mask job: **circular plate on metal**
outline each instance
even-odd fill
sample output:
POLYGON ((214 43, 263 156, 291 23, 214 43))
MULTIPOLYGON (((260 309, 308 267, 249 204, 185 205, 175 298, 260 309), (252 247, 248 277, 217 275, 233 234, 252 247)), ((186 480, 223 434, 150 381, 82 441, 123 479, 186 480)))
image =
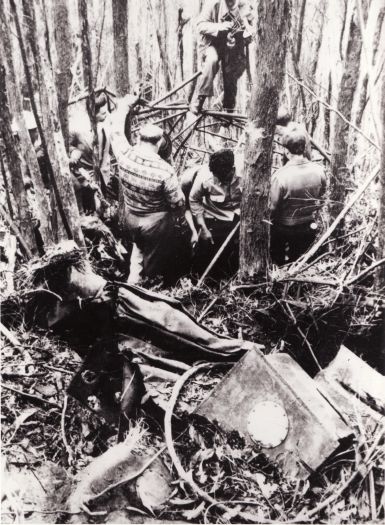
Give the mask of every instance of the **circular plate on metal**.
POLYGON ((278 446, 286 439, 289 429, 289 422, 287 414, 283 406, 275 402, 268 401, 257 402, 250 411, 248 416, 247 427, 250 436, 253 441, 260 443, 263 448, 273 448, 278 446))

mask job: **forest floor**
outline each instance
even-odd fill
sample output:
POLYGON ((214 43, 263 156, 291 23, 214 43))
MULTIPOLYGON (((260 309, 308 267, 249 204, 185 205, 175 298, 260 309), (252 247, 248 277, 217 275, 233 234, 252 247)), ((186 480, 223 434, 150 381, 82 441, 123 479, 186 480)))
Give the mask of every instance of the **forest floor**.
MULTIPOLYGON (((90 515, 68 505, 69 497, 79 484, 75 481, 92 461, 117 443, 117 427, 82 406, 66 394, 66 388, 82 362, 75 349, 46 331, 26 330, 21 322, 13 333, 17 341, 4 340, 2 352, 2 411, 1 420, 5 479, 2 523, 29 522, 113 523, 184 522, 226 523, 253 522, 314 522, 345 523, 380 522, 384 515, 383 429, 354 428, 354 438, 349 447, 304 480, 285 480, 282 469, 254 447, 250 447, 237 432, 227 434, 195 417, 193 412, 225 374, 224 368, 201 371, 187 381, 176 404, 176 414, 183 429, 174 439, 174 445, 185 471, 215 503, 203 500, 177 472, 167 451, 160 452, 165 443, 162 427, 145 412, 128 433, 140 432, 131 452, 139 457, 159 451, 167 471, 166 479, 170 490, 162 504, 154 504, 153 494, 139 500, 135 492, 124 484, 89 502, 90 515), (225 508, 215 502, 225 502, 225 508)), ((345 305, 331 309, 303 309, 303 284, 299 297, 298 284, 284 287, 281 283, 265 288, 245 289, 235 282, 226 282, 215 288, 209 286, 195 287, 185 278, 178 286, 165 292, 181 301, 188 310, 206 326, 221 334, 262 343, 265 354, 284 351, 295 357, 312 376, 317 371, 307 345, 312 345, 323 365, 331 360, 346 335, 345 325, 349 309, 349 326, 357 311, 345 305), (297 322, 290 321, 290 309, 294 310, 297 322), (298 329, 306 329, 306 343, 298 329), (313 316, 311 329, 308 316, 313 316)), ((174 384, 164 380, 150 390, 150 394, 162 407, 169 401, 174 384)), ((378 325, 378 319, 364 334, 365 341, 378 325)), ((362 332, 352 339, 359 342, 362 332)), ((322 293, 318 292, 318 300, 322 304, 322 293)))

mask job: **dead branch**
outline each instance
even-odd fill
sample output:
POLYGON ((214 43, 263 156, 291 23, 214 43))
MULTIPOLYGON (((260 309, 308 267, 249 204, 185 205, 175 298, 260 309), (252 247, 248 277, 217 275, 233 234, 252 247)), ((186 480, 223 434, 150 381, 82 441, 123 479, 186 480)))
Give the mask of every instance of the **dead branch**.
POLYGON ((287 75, 291 78, 298 84, 302 86, 320 103, 330 110, 337 114, 340 118, 357 132, 363 136, 368 142, 378 150, 381 151, 380 146, 375 142, 366 134, 359 128, 353 123, 346 118, 339 110, 332 106, 324 100, 319 97, 314 91, 305 84, 296 78, 287 71, 287 75))
MULTIPOLYGON (((205 363, 192 367, 180 377, 174 386, 173 391, 166 410, 164 423, 166 444, 170 456, 179 476, 183 479, 200 498, 212 505, 214 505, 224 512, 229 512, 230 510, 225 504, 216 500, 197 485, 193 479, 191 471, 187 472, 184 469, 176 453, 172 433, 172 418, 175 406, 179 395, 184 385, 188 379, 199 371, 205 369, 210 369, 217 366, 226 366, 226 363, 205 363)), ((255 515, 244 512, 238 512, 237 515, 244 520, 255 522, 255 515)), ((263 522, 270 523, 272 520, 263 520, 263 522)))
POLYGON ((222 254, 225 249, 232 239, 238 230, 240 226, 240 222, 238 222, 228 235, 223 243, 220 247, 208 266, 202 275, 197 283, 198 287, 202 285, 205 279, 222 254))
POLYGON ((44 403, 59 409, 61 408, 60 405, 54 402, 45 399, 39 396, 32 394, 27 393, 9 386, 2 383, 0 383, 1 388, 3 388, 10 391, 18 394, 26 398, 39 403, 44 403))
POLYGON ((385 264, 385 258, 381 259, 382 260, 377 261, 356 276, 350 279, 347 283, 347 285, 351 285, 357 282, 381 265, 385 264))
POLYGON ((17 238, 23 251, 27 258, 28 259, 32 259, 33 255, 28 246, 20 231, 10 216, 5 209, 1 203, 0 205, 0 213, 3 218, 8 224, 11 230, 17 238))
POLYGON ((195 80, 203 73, 200 69, 198 72, 194 74, 194 75, 177 86, 153 102, 151 103, 151 107, 157 106, 161 101, 162 103, 165 99, 169 98, 184 87, 195 80))
POLYGON ((3 336, 7 338, 8 340, 13 346, 18 347, 22 346, 21 344, 15 336, 1 323, 0 324, 0 332, 3 336))

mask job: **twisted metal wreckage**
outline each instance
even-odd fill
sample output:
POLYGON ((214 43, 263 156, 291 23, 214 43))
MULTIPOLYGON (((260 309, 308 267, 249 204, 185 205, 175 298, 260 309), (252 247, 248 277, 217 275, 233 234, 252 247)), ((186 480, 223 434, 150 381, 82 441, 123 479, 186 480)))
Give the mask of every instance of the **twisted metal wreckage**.
POLYGON ((89 350, 80 369, 70 383, 68 393, 93 411, 97 400, 98 412, 107 422, 118 423, 119 436, 122 440, 130 421, 136 417, 138 409, 144 410, 162 424, 165 412, 171 434, 170 406, 174 403, 185 380, 201 368, 224 366, 231 369, 195 413, 226 431, 237 430, 251 444, 257 444, 267 456, 280 464, 286 476, 305 479, 338 450, 345 449, 352 436, 352 423, 359 413, 366 425, 375 427, 384 417, 384 378, 343 346, 333 362, 313 379, 286 353, 263 355, 263 345, 221 336, 199 324, 183 307, 180 302, 163 294, 123 283, 111 282, 94 273, 90 264, 71 240, 56 248, 55 254, 47 255, 29 266, 30 282, 38 289, 46 289, 49 293, 41 301, 42 294, 35 294, 32 308, 35 318, 63 337, 67 331, 87 334, 89 350), (174 397, 168 406, 153 397, 145 377, 156 377, 175 384, 174 397))
MULTIPOLYGON (((172 438, 173 410, 182 387, 191 376, 202 369, 219 366, 231 369, 195 413, 227 431, 236 430, 251 444, 256 444, 269 457, 279 463, 287 476, 304 479, 338 451, 343 450, 351 440, 354 421, 358 412, 366 425, 376 427, 384 421, 384 378, 343 346, 332 363, 313 379, 286 353, 263 355, 263 345, 221 336, 203 326, 184 309, 180 302, 164 295, 135 286, 108 280, 94 273, 82 250, 72 241, 66 241, 38 260, 30 262, 26 271, 32 289, 46 290, 46 294, 32 294, 30 308, 38 322, 64 337, 67 330, 87 334, 90 349, 84 357, 83 364, 70 383, 68 393, 93 411, 96 398, 99 412, 107 422, 119 424, 118 440, 122 440, 130 422, 141 408, 164 425, 167 446, 177 471, 192 487, 195 492, 210 503, 215 502, 190 479, 177 458, 172 438), (167 406, 152 397, 145 378, 153 376, 175 383, 173 393, 167 406)), ((213 123, 200 127, 206 117, 214 118, 214 125, 231 124, 240 129, 244 129, 245 117, 240 114, 206 110, 189 122, 184 119, 189 109, 184 101, 164 104, 165 100, 198 78, 200 72, 151 104, 142 100, 142 109, 136 109, 137 124, 142 119, 168 113, 153 123, 169 123, 174 146, 173 159, 182 171, 188 156, 210 152, 187 144, 195 130, 237 143, 237 141, 208 130, 213 123)), ((138 130, 127 121, 126 132, 127 138, 138 130)), ((329 162, 329 155, 312 143, 321 155, 329 162)))

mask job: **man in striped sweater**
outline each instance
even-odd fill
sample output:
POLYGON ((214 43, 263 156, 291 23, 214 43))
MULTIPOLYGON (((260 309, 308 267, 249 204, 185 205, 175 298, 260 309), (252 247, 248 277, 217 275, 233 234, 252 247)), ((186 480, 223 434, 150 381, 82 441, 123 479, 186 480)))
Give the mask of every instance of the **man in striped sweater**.
POLYGON ((125 118, 137 100, 134 96, 127 95, 120 102, 112 118, 110 133, 112 149, 117 161, 119 170, 119 222, 122 229, 130 238, 134 244, 129 279, 130 283, 139 282, 143 277, 152 278, 160 275, 166 284, 172 281, 175 274, 176 253, 173 248, 175 235, 175 219, 184 216, 184 198, 174 168, 160 157, 158 152, 163 139, 163 130, 157 126, 150 124, 143 126, 139 132, 139 143, 132 147, 124 135, 125 118))

